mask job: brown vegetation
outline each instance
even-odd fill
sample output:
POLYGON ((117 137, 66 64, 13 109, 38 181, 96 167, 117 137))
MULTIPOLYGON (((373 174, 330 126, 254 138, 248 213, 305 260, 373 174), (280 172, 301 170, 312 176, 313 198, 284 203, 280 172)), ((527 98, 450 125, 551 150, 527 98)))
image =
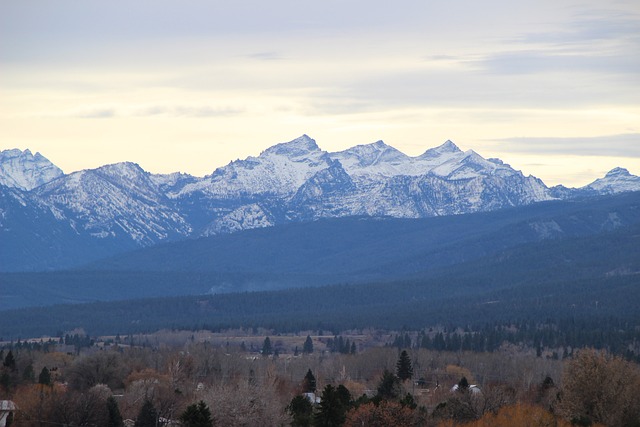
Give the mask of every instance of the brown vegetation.
MULTIPOLYGON (((294 397, 303 392, 305 375, 312 370, 319 396, 323 390, 349 390, 350 398, 340 403, 340 418, 346 426, 364 425, 375 426, 455 426, 568 426, 571 422, 621 426, 640 422, 640 368, 634 364, 592 349, 576 352, 574 358, 561 361, 542 358, 525 352, 509 351, 489 353, 456 352, 452 353, 409 348, 406 355, 410 358, 412 378, 391 383, 392 393, 382 393, 381 381, 397 370, 400 352, 395 347, 366 347, 359 339, 358 354, 328 353, 324 337, 312 336, 314 352, 294 354, 295 347, 302 349, 306 335, 270 338, 279 355, 266 357, 258 352, 265 337, 242 336, 234 340, 201 341, 190 335, 180 342, 173 336, 171 344, 91 346, 71 354, 27 348, 13 348, 11 358, 0 372, 6 380, 0 389, 0 399, 13 399, 20 409, 15 418, 17 425, 33 425, 42 421, 71 425, 107 425, 107 400, 114 395, 123 419, 135 420, 146 401, 150 402, 160 418, 176 421, 190 405, 201 402, 211 409, 211 417, 215 426, 267 426, 290 425, 294 418, 287 408, 294 397), (51 372, 51 385, 37 384, 37 375, 44 367, 51 372)), ((300 417, 310 424, 319 417, 300 417)))

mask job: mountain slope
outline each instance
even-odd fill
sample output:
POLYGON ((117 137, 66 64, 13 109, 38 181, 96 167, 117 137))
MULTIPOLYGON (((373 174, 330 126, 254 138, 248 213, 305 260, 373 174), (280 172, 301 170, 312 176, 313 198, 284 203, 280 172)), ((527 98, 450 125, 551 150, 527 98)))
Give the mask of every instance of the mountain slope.
POLYGON ((22 191, 22 204, 7 204, 1 214, 12 218, 23 217, 24 227, 0 225, 0 229, 8 242, 31 242, 34 247, 23 244, 14 247, 19 251, 13 256, 0 260, 0 271, 16 271, 69 268, 111 254, 115 254, 159 243, 323 219, 355 216, 409 218, 422 218, 492 211, 552 200, 586 197, 640 190, 640 179, 621 169, 612 170, 606 177, 580 189, 571 189, 559 186, 549 189, 538 178, 523 175, 498 159, 485 159, 472 150, 462 151, 450 140, 413 158, 380 141, 334 153, 321 150, 313 139, 305 135, 296 139, 270 147, 258 156, 232 162, 202 179, 184 174, 152 175, 133 163, 120 163, 66 175, 39 154, 10 150, 0 153, 0 182, 17 191, 22 191), (78 257, 74 245, 55 245, 57 229, 66 231, 71 242, 82 241, 82 254, 78 257), (27 218, 35 218, 39 215, 48 218, 49 227, 29 226, 27 218), (24 210, 33 212, 24 216, 24 210))
POLYGON ((414 220, 386 218, 373 219, 365 217, 324 220, 290 225, 160 245, 93 264, 88 269, 131 271, 185 271, 272 274, 297 274, 316 275, 319 279, 332 280, 368 281, 409 276, 424 271, 470 261, 524 243, 597 234, 640 223, 640 192, 572 202, 551 202, 493 212, 414 220))
POLYGON ((52 270, 67 266, 75 265, 89 262, 99 258, 109 256, 134 247, 132 246, 124 248, 111 242, 105 242, 101 245, 96 245, 95 240, 88 235, 76 231, 69 222, 59 220, 49 208, 33 198, 32 194, 14 188, 10 188, 0 185, 0 267, 5 271, 14 269, 27 270, 36 265, 39 270, 52 270))
POLYGON ((73 173, 36 189, 34 194, 47 205, 60 220, 67 220, 77 230, 102 239, 112 239, 131 240, 138 245, 147 245, 172 238, 187 236, 191 231, 190 226, 174 208, 147 173, 136 164, 130 163, 120 163, 101 167, 97 169, 73 173))
MULTIPOLYGON (((584 335, 583 321, 593 322, 596 335, 602 335, 601 326, 618 318, 632 330, 640 318, 638 275, 640 271, 640 227, 634 225, 594 235, 524 244, 469 263, 458 264, 455 269, 442 269, 401 281, 282 290, 278 291, 216 295, 205 295, 99 303, 6 311, 0 317, 0 335, 12 338, 43 335, 82 327, 91 334, 105 334, 147 332, 168 328, 226 328, 259 326, 285 332, 318 329, 339 331, 357 328, 416 329, 438 325, 481 328, 498 323, 517 324, 521 321, 548 322, 567 321, 584 335)), ((139 297, 140 291, 127 293, 124 285, 120 295, 110 294, 105 300, 139 297)), ((17 284, 16 275, 9 277, 5 274, 0 282, 17 284)), ((147 282, 163 281, 160 274, 147 282)), ((175 295, 175 288, 166 290, 167 295, 175 295)), ((136 280, 146 283, 143 275, 136 280)))
POLYGON ((60 169, 39 153, 33 155, 30 150, 21 151, 17 149, 0 151, 0 185, 23 190, 30 190, 64 175, 60 169))
POLYGON ((598 193, 599 194, 612 194, 630 191, 638 191, 640 188, 640 177, 631 175, 627 169, 621 168, 614 168, 605 175, 605 177, 598 179, 585 187, 586 190, 590 190, 598 193))

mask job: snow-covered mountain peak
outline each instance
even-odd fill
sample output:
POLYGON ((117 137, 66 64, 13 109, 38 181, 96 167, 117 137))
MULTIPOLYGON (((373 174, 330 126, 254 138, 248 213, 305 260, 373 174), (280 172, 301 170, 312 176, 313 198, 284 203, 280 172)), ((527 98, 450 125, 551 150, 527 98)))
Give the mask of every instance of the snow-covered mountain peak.
POLYGON ((331 158, 340 162, 349 173, 358 174, 372 173, 387 176, 394 176, 401 172, 403 168, 408 169, 411 162, 411 158, 403 153, 380 140, 370 144, 358 145, 343 151, 330 154, 331 158))
POLYGON ((428 159, 437 158, 442 156, 446 156, 458 154, 463 153, 456 144, 449 140, 448 140, 439 146, 429 149, 424 153, 417 158, 424 159, 428 159))
POLYGON ((302 157, 314 152, 320 152, 321 150, 318 146, 315 140, 305 134, 291 141, 275 145, 267 149, 261 153, 261 156, 273 154, 295 158, 296 157, 302 157))
POLYGON ((140 174, 147 174, 137 163, 129 162, 120 162, 102 166, 94 170, 107 174, 111 175, 130 176, 136 176, 140 174))
POLYGON ((201 181, 185 185, 183 189, 176 193, 169 196, 174 197, 180 197, 197 192, 218 196, 225 196, 245 194, 276 194, 282 196, 293 195, 300 186, 320 170, 327 168, 331 165, 331 159, 326 152, 321 150, 313 139, 304 135, 291 141, 275 145, 265 150, 257 157, 250 156, 244 160, 235 161, 214 171, 212 175, 206 177, 201 181))
POLYGON ((604 194, 611 194, 630 191, 640 191, 640 177, 631 174, 627 169, 618 167, 608 172, 603 178, 598 179, 584 188, 594 190, 604 194))
POLYGON ((618 167, 616 167, 608 172, 605 176, 605 178, 623 177, 627 177, 632 176, 628 170, 629 169, 618 167))
POLYGON ((56 166, 38 152, 34 156, 28 148, 24 151, 17 149, 11 149, 0 152, 0 184, 10 187, 25 190, 30 190, 53 180, 63 175, 62 170, 56 166))
POLYGON ((438 147, 434 148, 437 150, 441 152, 457 152, 461 151, 457 145, 450 140, 447 140, 442 144, 438 147))
POLYGON ((473 150, 468 150, 464 152, 456 151, 451 153, 447 156, 440 156, 447 160, 441 164, 433 168, 431 173, 438 176, 456 180, 463 179, 472 179, 481 176, 488 176, 494 174, 499 170, 507 174, 517 173, 517 172, 501 162, 487 160, 473 150))

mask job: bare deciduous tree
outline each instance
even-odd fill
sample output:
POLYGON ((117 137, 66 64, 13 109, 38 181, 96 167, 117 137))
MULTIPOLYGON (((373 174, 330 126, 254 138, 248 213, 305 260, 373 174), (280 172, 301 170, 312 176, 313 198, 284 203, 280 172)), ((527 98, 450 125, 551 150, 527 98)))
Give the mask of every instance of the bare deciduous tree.
POLYGON ((622 426, 640 422, 640 368, 636 365, 605 353, 592 350, 582 350, 566 366, 563 377, 562 394, 560 408, 566 417, 571 420, 578 420, 586 422, 597 422, 612 426, 622 426))

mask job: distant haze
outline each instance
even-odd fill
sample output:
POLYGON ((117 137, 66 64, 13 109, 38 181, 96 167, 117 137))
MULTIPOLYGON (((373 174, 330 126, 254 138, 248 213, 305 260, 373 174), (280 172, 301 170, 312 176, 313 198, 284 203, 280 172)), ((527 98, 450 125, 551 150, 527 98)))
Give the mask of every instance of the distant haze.
POLYGON ((17 148, 39 151, 66 172, 130 160, 155 173, 180 171, 202 176, 231 161, 257 154, 270 146, 307 133, 330 152, 382 140, 413 157, 450 139, 464 150, 473 149, 485 157, 499 157, 515 168, 543 179, 547 185, 584 186, 618 165, 640 174, 640 4, 636 1, 485 1, 429 2, 413 0, 395 2, 369 1, 296 2, 283 0, 230 2, 149 0, 123 1, 72 0, 63 2, 0 2, 0 149, 17 148))

